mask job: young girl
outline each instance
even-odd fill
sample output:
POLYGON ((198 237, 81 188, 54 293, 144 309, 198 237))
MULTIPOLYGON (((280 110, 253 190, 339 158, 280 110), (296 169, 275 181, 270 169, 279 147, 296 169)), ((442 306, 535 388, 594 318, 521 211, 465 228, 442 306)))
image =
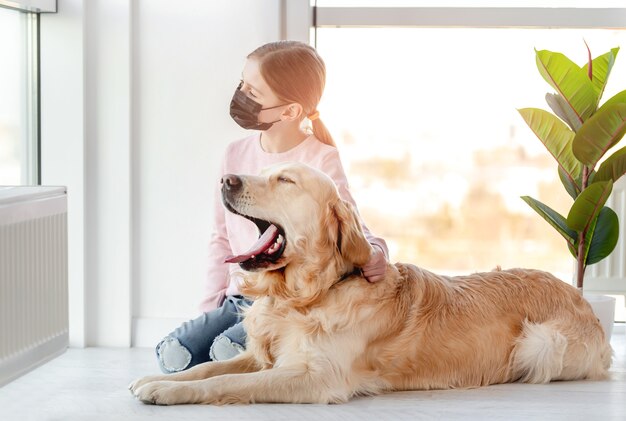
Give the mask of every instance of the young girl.
MULTIPOLYGON (((222 163, 220 176, 229 173, 257 174, 261 169, 270 165, 288 161, 299 161, 322 170, 334 180, 343 199, 355 204, 349 191, 346 177, 334 142, 316 109, 322 95, 325 83, 325 66, 315 49, 303 43, 292 41, 280 41, 263 45, 248 55, 242 74, 242 79, 234 94, 230 107, 230 115, 242 128, 259 130, 254 134, 229 145, 222 163), (302 124, 305 117, 312 123, 312 133, 306 132, 302 124)), ((219 183, 215 195, 215 226, 209 249, 210 260, 206 294, 201 306, 203 315, 182 325, 162 340, 156 348, 159 364, 164 372, 177 372, 210 360, 225 360, 244 350, 245 338, 240 307, 251 303, 240 295, 238 288, 241 272, 237 264, 223 263, 226 256, 244 253, 249 245, 254 243, 258 235, 257 227, 245 218, 225 211, 221 203, 219 183)), ((368 281, 375 282, 384 278, 388 251, 385 241, 372 235, 366 226, 362 224, 365 233, 374 250, 370 260, 361 270, 368 281)))

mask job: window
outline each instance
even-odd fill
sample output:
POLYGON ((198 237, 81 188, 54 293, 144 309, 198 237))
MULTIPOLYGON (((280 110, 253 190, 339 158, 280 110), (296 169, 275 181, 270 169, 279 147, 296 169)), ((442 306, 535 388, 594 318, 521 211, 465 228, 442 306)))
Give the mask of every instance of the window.
MULTIPOLYGON (((573 262, 561 238, 519 198, 523 195, 533 196, 565 214, 571 203, 558 178, 555 163, 518 114, 517 108, 534 107, 549 109, 543 97, 552 90, 536 69, 534 48, 562 52, 582 65, 587 61, 586 40, 594 57, 621 46, 603 100, 626 88, 626 29, 608 29, 586 20, 588 15, 603 20, 603 9, 571 10, 572 27, 555 30, 528 24, 543 18, 515 10, 501 15, 519 21, 519 25, 499 25, 498 16, 484 10, 484 24, 473 26, 474 18, 483 19, 479 11, 466 17, 453 7, 449 14, 437 9, 412 10, 418 17, 423 10, 444 22, 443 27, 430 27, 426 23, 408 24, 390 5, 409 6, 408 1, 385 2, 383 11, 363 7, 335 12, 328 2, 319 0, 314 41, 327 66, 327 86, 319 110, 338 144, 356 202, 368 226, 388 241, 393 260, 412 262, 441 273, 453 274, 492 269, 495 265, 541 267, 568 281, 572 278, 573 262)), ((606 17, 625 16, 626 9, 613 9, 606 17)), ((554 16, 567 21, 568 14, 556 9, 554 16)), ((369 1, 359 5, 382 6, 382 2, 369 1)), ((618 7, 606 0, 597 6, 618 7)), ((565 1, 567 7, 576 7, 575 0, 565 1)))
POLYGON ((38 165, 38 119, 38 52, 37 48, 38 17, 37 13, 31 13, 0 7, 0 69, 0 185, 28 185, 39 184, 38 165))
MULTIPOLYGON (((466 0, 314 0, 315 5, 321 7, 519 7, 548 7, 552 8, 561 7, 589 7, 591 2, 588 0, 474 0, 470 1, 466 0)), ((592 2, 594 7, 623 7, 623 0, 596 0, 592 2)))

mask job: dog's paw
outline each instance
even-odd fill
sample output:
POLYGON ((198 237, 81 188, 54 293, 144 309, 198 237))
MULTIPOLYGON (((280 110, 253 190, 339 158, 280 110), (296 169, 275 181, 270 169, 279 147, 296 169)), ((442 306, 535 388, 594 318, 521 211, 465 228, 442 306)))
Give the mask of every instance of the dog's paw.
POLYGON ((162 380, 164 376, 147 376, 136 380, 129 385, 128 388, 132 394, 136 396, 137 394, 137 390, 144 385, 155 381, 162 380))
POLYGON ((151 381, 139 387, 135 391, 135 396, 141 401, 147 404, 168 405, 188 403, 192 403, 193 394, 185 385, 180 382, 172 381, 151 381))

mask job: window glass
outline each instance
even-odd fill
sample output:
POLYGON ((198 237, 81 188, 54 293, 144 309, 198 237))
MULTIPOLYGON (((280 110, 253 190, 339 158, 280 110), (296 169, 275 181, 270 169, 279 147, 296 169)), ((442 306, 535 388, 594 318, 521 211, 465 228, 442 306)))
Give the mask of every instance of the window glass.
POLYGON ((0 185, 36 184, 36 120, 36 71, 32 45, 33 15, 0 7, 0 185))
MULTIPOLYGON (((543 96, 553 90, 540 76, 535 63, 535 48, 562 52, 582 66, 587 60, 586 39, 595 57, 617 46, 626 47, 626 31, 615 30, 367 28, 318 28, 317 47, 327 66, 327 85, 320 109, 322 118, 335 138, 359 209, 370 229, 388 241, 393 261, 412 262, 435 271, 452 274, 515 266, 540 267, 555 273, 565 280, 572 279, 573 261, 562 238, 519 197, 530 195, 566 215, 572 201, 560 183, 554 161, 517 112, 517 108, 536 107, 549 110, 543 96)), ((626 49, 618 54, 603 100, 626 88, 626 49)))
POLYGON ((472 1, 464 0, 316 0, 312 2, 321 7, 564 7, 585 8, 624 7, 624 0, 596 0, 592 2, 588 0, 470 0, 472 1))

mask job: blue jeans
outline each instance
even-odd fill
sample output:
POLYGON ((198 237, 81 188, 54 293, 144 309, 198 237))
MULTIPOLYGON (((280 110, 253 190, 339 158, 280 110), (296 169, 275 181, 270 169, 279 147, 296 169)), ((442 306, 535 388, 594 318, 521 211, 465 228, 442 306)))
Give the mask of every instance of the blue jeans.
POLYGON ((156 347, 156 352, 159 365, 164 373, 178 372, 208 361, 217 361, 232 358, 244 350, 246 335, 242 322, 241 306, 250 306, 252 302, 238 295, 236 296, 227 296, 221 307, 203 314, 199 317, 184 323, 164 338, 156 347))

